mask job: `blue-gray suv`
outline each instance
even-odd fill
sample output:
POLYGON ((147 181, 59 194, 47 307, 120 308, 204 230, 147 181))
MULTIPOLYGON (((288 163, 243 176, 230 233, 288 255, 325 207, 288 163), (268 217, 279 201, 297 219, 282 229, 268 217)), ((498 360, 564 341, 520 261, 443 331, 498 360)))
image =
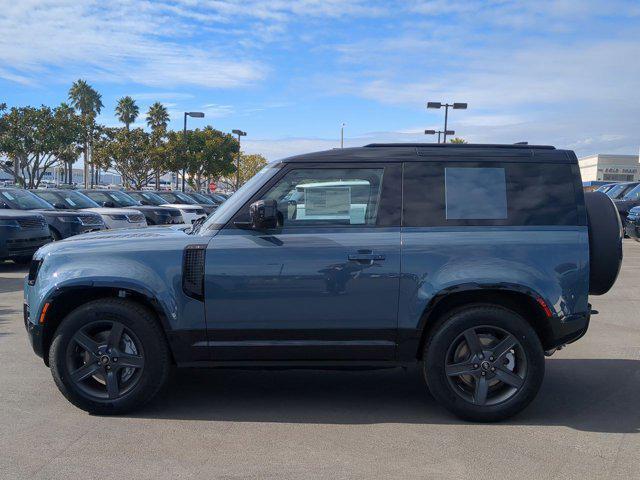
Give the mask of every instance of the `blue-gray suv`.
POLYGON ((496 421, 520 412, 536 395, 543 379, 545 354, 582 337, 588 328, 591 311, 589 295, 605 293, 615 282, 622 259, 622 228, 613 202, 603 193, 583 193, 576 154, 546 146, 510 145, 372 144, 364 147, 312 153, 270 163, 208 217, 187 229, 160 228, 87 234, 45 246, 35 254, 25 285, 25 323, 34 351, 45 359, 62 394, 77 407, 96 414, 119 414, 137 408, 152 399, 166 383, 171 366, 242 368, 383 368, 420 364, 429 390, 439 402, 458 416, 477 421, 496 421))

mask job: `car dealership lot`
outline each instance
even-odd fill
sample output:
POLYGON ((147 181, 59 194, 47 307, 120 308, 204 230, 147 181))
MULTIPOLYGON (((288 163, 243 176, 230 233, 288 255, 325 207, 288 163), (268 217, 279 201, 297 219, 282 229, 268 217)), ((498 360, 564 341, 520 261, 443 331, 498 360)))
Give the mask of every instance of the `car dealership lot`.
POLYGON ((586 338, 549 358, 544 386, 533 404, 519 416, 503 424, 467 424, 452 417, 429 396, 417 369, 361 372, 178 371, 165 394, 142 411, 124 417, 94 417, 74 408, 58 393, 49 372, 29 348, 22 321, 22 278, 26 271, 7 263, 0 266, 0 467, 0 478, 324 478, 559 478, 640 478, 640 314, 640 244, 627 239, 621 276, 611 292, 591 300, 597 310, 586 338))

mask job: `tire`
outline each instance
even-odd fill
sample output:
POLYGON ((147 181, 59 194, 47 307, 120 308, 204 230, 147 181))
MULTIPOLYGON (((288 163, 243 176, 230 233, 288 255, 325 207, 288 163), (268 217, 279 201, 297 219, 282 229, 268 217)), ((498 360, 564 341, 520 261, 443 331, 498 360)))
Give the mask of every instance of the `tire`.
POLYGON ((589 293, 593 295, 601 295, 607 292, 614 284, 620 270, 623 255, 622 246, 623 233, 621 220, 615 205, 608 196, 600 192, 586 192, 585 197, 585 203, 587 212, 589 228, 589 244, 590 266, 589 293))
POLYGON ((460 418, 478 422, 494 422, 508 418, 520 412, 534 399, 540 388, 544 375, 544 353, 538 336, 529 324, 519 315, 502 307, 487 305, 476 305, 453 311, 433 330, 426 342, 423 358, 423 372, 429 389, 436 400, 444 407, 460 418), (471 343, 466 340, 471 331, 480 342, 474 351, 482 353, 477 356, 472 356, 470 345, 475 341, 470 335, 471 343), (507 347, 514 339, 517 343, 512 349, 504 350, 501 355, 499 350, 507 347), (491 356, 492 349, 496 357, 491 356), (459 360, 454 357, 461 354, 459 360))
POLYGON ((126 299, 111 298, 92 301, 77 308, 66 317, 55 332, 49 353, 49 364, 55 383, 64 396, 75 406, 92 414, 107 415, 123 414, 139 408, 151 400, 167 383, 171 366, 170 353, 165 337, 154 314, 142 305, 126 299))

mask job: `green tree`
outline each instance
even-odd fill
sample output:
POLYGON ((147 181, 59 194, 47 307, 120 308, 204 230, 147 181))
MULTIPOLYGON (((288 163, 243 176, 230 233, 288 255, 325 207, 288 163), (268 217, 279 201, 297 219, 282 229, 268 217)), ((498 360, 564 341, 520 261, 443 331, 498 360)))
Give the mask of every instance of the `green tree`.
POLYGON ((461 138, 457 137, 450 140, 450 143, 455 144, 464 144, 468 143, 467 141, 461 138))
POLYGON ((53 109, 44 105, 39 108, 31 107, 14 108, 0 117, 0 152, 4 153, 11 161, 11 165, 2 164, 2 169, 14 176, 15 183, 30 188, 38 188, 46 171, 60 162, 68 161, 73 152, 77 152, 78 144, 84 140, 84 126, 81 120, 70 106, 64 103, 53 109))
POLYGON ((155 102, 149 109, 146 116, 146 124, 151 128, 150 149, 150 158, 155 177, 156 190, 160 188, 160 176, 168 171, 166 157, 166 148, 167 126, 170 118, 166 108, 161 102, 155 102))
POLYGON ((94 154, 97 160, 104 165, 108 165, 117 172, 135 189, 139 189, 146 185, 154 176, 149 153, 150 147, 150 134, 139 128, 128 130, 124 128, 105 128, 102 133, 101 138, 96 142, 94 154))
POLYGON ((134 99, 130 96, 126 96, 119 99, 117 105, 115 109, 116 116, 120 122, 124 123, 127 131, 131 130, 130 129, 130 124, 134 123, 137 118, 139 114, 139 108, 136 104, 134 99))
POLYGON ((182 169, 184 163, 189 179, 189 183, 195 190, 201 190, 208 179, 230 174, 235 171, 234 159, 239 149, 238 141, 230 134, 224 133, 209 126, 202 129, 197 129, 187 132, 186 152, 182 132, 169 132, 166 153, 170 171, 182 169))
POLYGON ((242 153, 240 157, 239 180, 241 185, 242 185, 249 180, 268 163, 266 158, 259 154, 246 154, 242 153))
MULTIPOLYGON (((89 167, 91 162, 88 157, 89 148, 93 137, 93 132, 97 115, 99 115, 104 105, 101 100, 101 95, 84 80, 80 79, 73 83, 67 94, 72 106, 79 112, 82 122, 84 135, 83 142, 84 179, 85 187, 89 188, 89 167)), ((68 181, 71 183, 71 168, 70 168, 68 181)))

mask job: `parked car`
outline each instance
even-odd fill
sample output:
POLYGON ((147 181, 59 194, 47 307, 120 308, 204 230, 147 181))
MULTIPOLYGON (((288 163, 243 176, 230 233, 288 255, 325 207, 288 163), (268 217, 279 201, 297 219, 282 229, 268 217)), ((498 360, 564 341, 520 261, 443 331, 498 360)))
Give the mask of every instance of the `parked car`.
POLYGON ((147 223, 144 215, 139 211, 132 209, 123 209, 105 208, 101 207, 95 202, 85 195, 77 191, 71 190, 58 190, 49 189, 45 190, 33 190, 32 192, 39 197, 54 206, 54 208, 61 210, 79 210, 87 212, 92 212, 100 215, 105 224, 108 229, 146 227, 147 223))
POLYGON ((186 192, 186 194, 199 204, 202 205, 206 205, 210 211, 207 213, 211 213, 223 202, 219 201, 216 201, 211 197, 202 194, 198 192, 186 192))
POLYGON ((208 214, 212 213, 216 208, 216 206, 212 206, 211 204, 198 202, 185 193, 178 191, 155 191, 156 194, 165 199, 168 203, 173 204, 177 204, 198 205, 208 214))
POLYGON ((51 234, 47 223, 43 215, 36 213, 26 212, 19 210, 0 209, 0 261, 8 260, 12 260, 16 263, 25 264, 31 261, 32 256, 38 248, 51 241, 51 234))
POLYGON ((218 193, 203 193, 205 194, 201 194, 210 198, 219 205, 220 205, 225 202, 228 198, 229 197, 218 193))
POLYGON ((636 241, 640 241, 640 206, 637 206, 630 209, 628 214, 626 218, 625 227, 625 233, 630 237, 636 240, 636 241))
POLYGON ((131 231, 89 234, 76 241, 47 245, 38 251, 25 286, 25 324, 35 352, 44 358, 60 391, 77 407, 98 414, 122 414, 147 403, 166 383, 172 363, 180 367, 303 368, 389 368, 420 364, 433 398, 460 417, 477 421, 495 421, 518 413, 535 397, 543 381, 546 355, 586 334, 592 312, 588 296, 606 293, 615 282, 622 258, 621 224, 613 203, 604 193, 582 193, 577 159, 574 152, 533 145, 373 144, 365 147, 333 150, 292 157, 266 166, 202 223, 185 230, 150 228, 138 233, 131 231), (302 185, 312 185, 305 196, 292 199, 302 185), (305 216, 298 216, 298 206, 304 205, 305 216))
POLYGON ((50 204, 27 190, 15 188, 4 188, 0 190, 0 208, 8 208, 20 210, 30 210, 42 214, 48 223, 51 235, 54 240, 61 240, 79 234, 106 229, 106 227, 100 216, 94 213, 87 213, 76 211, 61 211, 57 210, 50 204))
POLYGON ((99 205, 105 208, 113 208, 130 209, 141 212, 144 216, 148 225, 172 225, 183 224, 184 220, 181 213, 178 209, 167 207, 144 205, 122 191, 114 190, 82 190, 81 192, 99 205))
POLYGON ((631 209, 636 206, 640 205, 640 182, 635 187, 627 191, 627 193, 622 197, 614 201, 623 223, 627 220, 629 214, 631 209))
POLYGON ((616 184, 614 183, 609 183, 611 184, 607 184, 603 185, 596 189, 596 191, 600 192, 605 193, 612 189, 616 184))
POLYGON ((127 194, 143 205, 151 205, 171 207, 179 210, 180 211, 185 223, 191 224, 196 220, 200 218, 206 217, 205 211, 198 205, 179 203, 170 203, 166 200, 153 192, 147 191, 128 191, 127 194))
POLYGON ((620 199, 624 197, 628 192, 637 186, 640 182, 625 182, 621 183, 617 183, 610 189, 605 193, 614 200, 620 199))

